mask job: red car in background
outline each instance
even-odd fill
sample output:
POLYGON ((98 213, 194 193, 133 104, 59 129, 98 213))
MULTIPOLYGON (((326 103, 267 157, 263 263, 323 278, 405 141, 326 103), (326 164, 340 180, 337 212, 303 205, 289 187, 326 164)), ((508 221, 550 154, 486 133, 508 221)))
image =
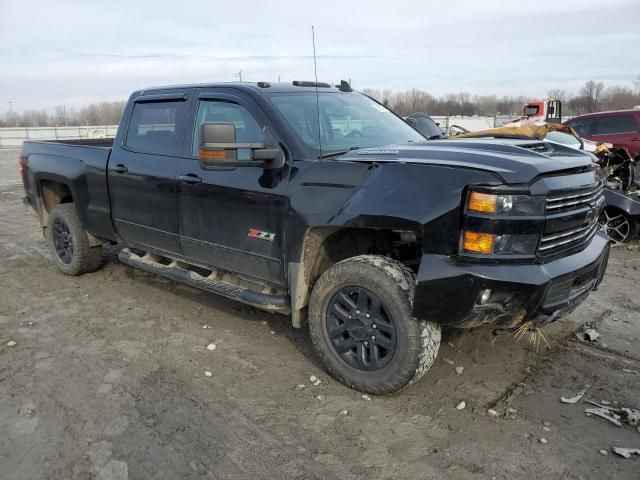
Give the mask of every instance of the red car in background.
POLYGON ((565 124, 573 128, 582 137, 593 141, 612 144, 615 147, 626 147, 633 157, 640 157, 640 109, 636 108, 631 110, 625 110, 602 112, 588 114, 575 117, 565 122, 565 124))

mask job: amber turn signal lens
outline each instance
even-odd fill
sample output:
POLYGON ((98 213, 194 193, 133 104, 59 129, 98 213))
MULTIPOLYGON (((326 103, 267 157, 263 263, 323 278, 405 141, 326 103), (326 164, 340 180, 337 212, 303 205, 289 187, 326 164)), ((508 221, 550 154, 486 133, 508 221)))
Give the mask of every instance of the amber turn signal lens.
POLYGON ((478 192, 471 192, 468 201, 468 210, 477 212, 486 213, 496 213, 496 207, 497 195, 480 193, 478 192))
POLYGON ((207 150, 199 149, 199 158, 205 160, 226 160, 226 151, 221 149, 222 150, 207 150))
POLYGON ((464 251, 469 253, 492 254, 494 245, 495 235, 491 234, 467 231, 465 231, 463 237, 463 247, 464 251))

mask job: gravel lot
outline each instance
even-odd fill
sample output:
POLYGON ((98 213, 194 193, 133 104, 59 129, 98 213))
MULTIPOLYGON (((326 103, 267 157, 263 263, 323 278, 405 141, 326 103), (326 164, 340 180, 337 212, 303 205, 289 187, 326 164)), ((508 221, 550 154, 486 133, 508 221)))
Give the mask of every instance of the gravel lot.
POLYGON ((610 447, 640 447, 640 432, 630 426, 618 427, 584 413, 587 403, 565 404, 558 400, 591 386, 584 398, 640 408, 640 297, 640 252, 637 245, 614 249, 604 284, 575 313, 544 330, 551 347, 537 353, 527 341, 493 336, 486 330, 463 333, 447 330, 439 358, 422 381, 397 395, 367 399, 327 377, 315 359, 306 332, 292 329, 285 317, 266 313, 120 265, 113 257, 99 271, 72 279, 55 271, 35 219, 22 207, 22 188, 17 178, 16 151, 0 151, 0 417, 0 479, 166 479, 189 478, 236 479, 277 478, 306 479, 409 479, 440 478, 467 479, 638 479, 640 456, 628 460, 611 453, 610 447), (596 327, 603 336, 595 345, 581 342, 572 334, 586 322, 596 327), (308 376, 317 375, 323 382, 314 388, 308 376), (465 368, 459 376, 448 361, 465 368), (467 402, 464 411, 454 408, 461 401, 467 402), (489 407, 499 412, 497 417, 487 414, 489 407))

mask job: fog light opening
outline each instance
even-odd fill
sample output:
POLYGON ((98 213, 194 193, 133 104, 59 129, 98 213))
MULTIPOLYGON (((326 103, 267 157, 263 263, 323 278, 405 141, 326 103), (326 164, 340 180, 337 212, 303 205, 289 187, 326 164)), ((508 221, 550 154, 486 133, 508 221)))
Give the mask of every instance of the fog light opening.
POLYGON ((482 305, 486 304, 490 298, 492 293, 491 289, 486 289, 480 292, 482 293, 480 294, 478 304, 482 305))

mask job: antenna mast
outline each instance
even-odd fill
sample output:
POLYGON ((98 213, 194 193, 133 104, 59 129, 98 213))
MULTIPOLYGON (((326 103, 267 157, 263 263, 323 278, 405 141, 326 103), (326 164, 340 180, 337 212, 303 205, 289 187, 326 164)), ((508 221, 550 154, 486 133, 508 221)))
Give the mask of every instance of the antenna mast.
POLYGON ((315 28, 312 24, 312 39, 313 49, 314 71, 315 82, 316 102, 317 111, 318 131, 319 158, 322 156, 321 133, 320 113, 319 106, 318 80, 317 73, 316 45, 315 42, 315 28))

